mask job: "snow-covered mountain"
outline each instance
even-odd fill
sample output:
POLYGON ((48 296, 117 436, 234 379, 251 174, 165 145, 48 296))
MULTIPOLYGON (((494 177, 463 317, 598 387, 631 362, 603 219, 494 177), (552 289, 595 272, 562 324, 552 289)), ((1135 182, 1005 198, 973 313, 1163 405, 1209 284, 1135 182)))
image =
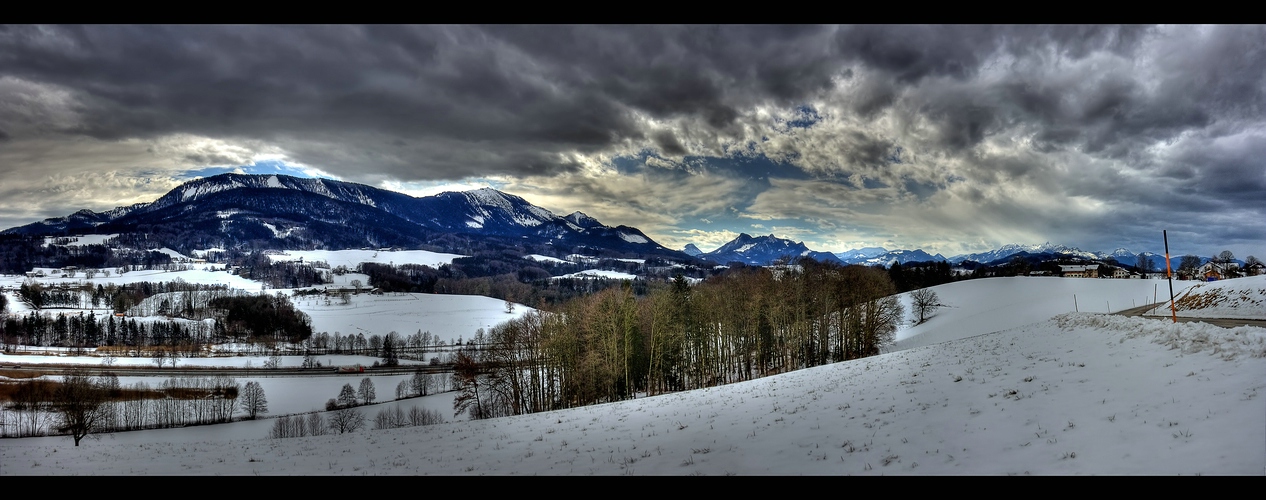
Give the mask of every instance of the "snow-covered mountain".
POLYGON ((462 192, 448 192, 420 198, 364 185, 333 180, 272 175, 224 174, 187 182, 153 202, 96 213, 84 209, 68 217, 55 218, 7 230, 2 233, 40 235, 95 232, 128 233, 142 230, 161 238, 224 240, 218 246, 252 241, 283 248, 335 248, 432 245, 441 247, 452 242, 451 234, 533 243, 590 247, 621 252, 682 256, 677 252, 661 246, 636 228, 625 226, 610 227, 580 212, 560 217, 519 197, 488 188, 462 192))
POLYGON ((843 252, 836 252, 835 255, 843 261, 851 263, 856 260, 861 259, 867 259, 879 256, 888 252, 888 250, 882 247, 865 247, 863 248, 850 250, 843 252))
POLYGON ((691 243, 686 245, 681 251, 693 257, 697 257, 705 253, 698 248, 698 247, 691 243))
POLYGON ((713 251, 699 255, 700 258, 723 264, 727 264, 731 262, 741 262, 748 265, 770 265, 780 260, 807 257, 826 262, 844 263, 833 254, 828 252, 819 252, 810 250, 801 242, 796 242, 786 239, 778 238, 773 235, 754 237, 743 232, 737 238, 713 251))
POLYGON ((1110 252, 1091 252, 1068 246, 1048 243, 1032 245, 1009 244, 992 251, 967 254, 947 258, 939 254, 931 255, 920 249, 914 250, 894 250, 890 251, 880 247, 871 247, 835 253, 844 263, 873 266, 877 265, 890 266, 894 263, 908 264, 912 262, 945 261, 955 264, 971 261, 987 264, 995 264, 1006 261, 1016 254, 1030 256, 1036 255, 1069 256, 1090 260, 1102 261, 1111 258, 1123 265, 1135 266, 1139 255, 1151 257, 1154 263, 1163 263, 1163 256, 1150 252, 1135 253, 1125 248, 1118 248, 1110 252))
POLYGON ((1030 245, 1008 244, 992 251, 959 255, 946 259, 952 263, 957 264, 968 260, 983 263, 989 263, 1007 258, 1022 252, 1030 254, 1040 254, 1044 253, 1069 255, 1091 260, 1106 258, 1107 254, 1088 252, 1076 248, 1063 245, 1056 245, 1048 242, 1040 245, 1030 245))
POLYGON ((870 266, 877 265, 881 265, 885 267, 890 267, 895 263, 899 263, 903 265, 914 262, 944 261, 948 260, 940 254, 931 255, 920 249, 914 250, 897 250, 889 251, 873 257, 855 259, 852 261, 845 261, 851 264, 858 264, 870 266))

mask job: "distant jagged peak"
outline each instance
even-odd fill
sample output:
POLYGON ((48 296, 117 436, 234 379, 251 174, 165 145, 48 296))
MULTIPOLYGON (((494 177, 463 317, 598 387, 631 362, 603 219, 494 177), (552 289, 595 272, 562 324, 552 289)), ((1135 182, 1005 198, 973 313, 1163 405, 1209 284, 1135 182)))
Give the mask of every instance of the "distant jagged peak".
POLYGON ((604 225, 596 219, 580 211, 576 211, 564 217, 568 221, 577 226, 583 228, 600 227, 604 225))

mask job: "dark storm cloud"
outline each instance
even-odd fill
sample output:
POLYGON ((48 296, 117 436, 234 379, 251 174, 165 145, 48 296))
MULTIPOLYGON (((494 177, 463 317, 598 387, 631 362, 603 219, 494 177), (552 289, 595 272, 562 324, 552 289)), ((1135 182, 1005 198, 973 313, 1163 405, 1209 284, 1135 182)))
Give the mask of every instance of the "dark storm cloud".
POLYGON ((1195 227, 1225 225, 1227 215, 1266 219, 1263 137, 1266 122, 1266 26, 569 26, 0 26, 0 159, 6 182, 54 173, 76 179, 96 157, 118 170, 176 162, 182 170, 242 165, 263 153, 359 182, 450 180, 498 176, 556 198, 571 190, 612 214, 623 208, 668 229, 689 229, 648 196, 680 200, 675 210, 698 217, 724 209, 757 219, 776 206, 779 217, 821 220, 823 232, 832 229, 831 217, 871 216, 871 227, 915 228, 938 241, 1022 237, 1049 230, 1051 240, 1117 218, 1147 228, 1149 214, 1173 210, 1195 227), (821 188, 854 204, 845 212, 821 188), (723 182, 725 195, 706 191, 709 180, 723 182), (938 224, 901 226, 919 216, 938 224), (987 220, 1000 227, 971 228, 974 220, 987 220), (915 208, 886 208, 895 199, 915 208), (676 194, 684 185, 697 190, 689 196, 676 194))
MULTIPOLYGON (((494 42, 473 28, 321 27, 22 27, 11 27, 0 35, 0 61, 10 76, 72 89, 79 100, 80 123, 72 131, 104 139, 153 136, 175 132, 284 140, 289 137, 346 135, 344 146, 366 149, 379 147, 368 135, 391 137, 404 141, 424 138, 429 144, 411 158, 423 178, 451 175, 444 168, 427 172, 427 154, 444 153, 431 148, 446 140, 458 148, 489 142, 511 150, 532 148, 543 153, 601 148, 622 137, 639 137, 619 103, 585 88, 555 88, 551 74, 533 74, 517 51, 494 42)), ((484 164, 483 170, 515 172, 522 154, 504 154, 505 163, 484 164)), ((549 168, 568 169, 570 165, 555 160, 549 168)), ((540 157, 526 168, 540 170, 540 157)))
MULTIPOLYGON (((69 131, 104 139, 153 136, 176 132, 285 141, 289 137, 324 135, 345 147, 372 149, 379 145, 361 135, 384 135, 404 142, 423 138, 406 159, 414 171, 369 163, 358 167, 388 168, 396 175, 435 179, 454 176, 445 165, 430 165, 430 156, 447 154, 442 147, 536 150, 542 155, 525 168, 570 170, 570 163, 547 160, 554 153, 599 151, 621 141, 646 138, 629 116, 633 110, 657 117, 698 116, 711 128, 727 129, 748 106, 770 99, 790 105, 828 87, 838 68, 825 45, 807 51, 832 28, 802 27, 662 27, 554 26, 332 27, 120 26, 56 27, 14 26, 0 33, 0 62, 6 75, 73 90, 80 121, 69 131)), ((503 161, 478 166, 486 173, 519 173, 521 152, 492 156, 503 161)), ((655 141, 671 155, 686 148, 660 134, 655 141)))

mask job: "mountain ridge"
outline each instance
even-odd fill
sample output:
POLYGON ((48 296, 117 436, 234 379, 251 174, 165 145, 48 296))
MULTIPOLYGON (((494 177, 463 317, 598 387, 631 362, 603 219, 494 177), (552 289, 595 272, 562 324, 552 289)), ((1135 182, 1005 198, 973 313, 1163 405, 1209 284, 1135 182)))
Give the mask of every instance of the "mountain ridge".
POLYGON ((580 212, 561 217, 520 197, 491 188, 444 192, 433 196, 417 197, 366 185, 328 179, 230 173, 190 180, 153 201, 99 212, 81 210, 69 215, 7 229, 0 234, 59 235, 75 232, 106 233, 156 232, 160 237, 222 239, 227 243, 273 246, 296 249, 345 247, 437 245, 458 237, 476 236, 514 242, 582 248, 586 247, 621 252, 690 258, 684 254, 662 246, 636 228, 627 226, 608 226, 580 212))

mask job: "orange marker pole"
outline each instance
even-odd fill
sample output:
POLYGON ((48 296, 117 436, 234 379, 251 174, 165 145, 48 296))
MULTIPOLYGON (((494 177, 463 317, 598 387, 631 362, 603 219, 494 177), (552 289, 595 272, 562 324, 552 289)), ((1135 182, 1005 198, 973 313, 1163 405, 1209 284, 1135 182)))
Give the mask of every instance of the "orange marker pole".
POLYGON ((1172 270, 1170 260, 1167 238, 1167 230, 1163 230, 1164 243, 1165 245, 1166 258, 1167 276, 1169 284, 1171 299, 1171 312, 1174 324, 1177 322, 1176 313, 1176 309, 1174 301, 1172 283, 1172 270))

